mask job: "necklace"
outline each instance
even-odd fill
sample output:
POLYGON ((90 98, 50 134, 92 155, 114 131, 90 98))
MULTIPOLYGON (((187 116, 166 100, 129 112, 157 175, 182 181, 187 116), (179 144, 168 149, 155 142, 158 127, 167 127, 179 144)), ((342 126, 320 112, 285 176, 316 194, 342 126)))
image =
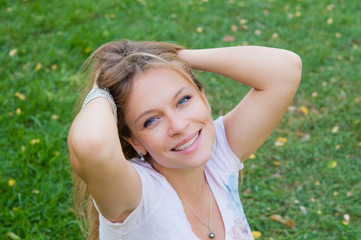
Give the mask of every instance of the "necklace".
POLYGON ((209 236, 210 240, 211 239, 215 238, 215 234, 213 233, 212 224, 212 201, 211 197, 210 190, 208 183, 207 184, 207 188, 209 197, 210 209, 209 208, 210 216, 209 225, 199 217, 199 215, 195 212, 191 206, 181 200, 182 204, 183 204, 189 208, 193 213, 204 225, 208 227, 210 232, 208 236, 209 236))

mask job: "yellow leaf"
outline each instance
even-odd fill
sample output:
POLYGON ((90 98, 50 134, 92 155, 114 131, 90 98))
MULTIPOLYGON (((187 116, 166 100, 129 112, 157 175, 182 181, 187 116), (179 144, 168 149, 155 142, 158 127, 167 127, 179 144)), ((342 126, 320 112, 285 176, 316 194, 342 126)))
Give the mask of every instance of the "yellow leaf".
POLYGON ((26 99, 25 95, 22 94, 18 92, 16 92, 15 95, 17 97, 21 100, 25 100, 26 99))
POLYGON ((15 185, 16 181, 13 179, 9 179, 8 182, 9 186, 12 187, 15 185))
POLYGON ((57 69, 57 65, 55 64, 54 63, 51 67, 52 70, 56 70, 57 69))
POLYGON ((300 110, 304 115, 308 115, 308 111, 309 112, 307 108, 308 107, 303 106, 299 108, 301 109, 300 110))
POLYGON ((283 217, 279 215, 275 214, 273 216, 272 214, 269 218, 274 221, 276 222, 283 223, 284 221, 283 217))
POLYGON ((21 113, 21 109, 19 108, 16 109, 16 114, 20 115, 21 113))
POLYGON ((249 159, 255 159, 256 157, 256 155, 255 154, 251 154, 249 157, 249 159))
POLYGON ((337 161, 330 161, 327 163, 327 167, 331 169, 336 167, 337 165, 337 161))
POLYGON ((262 234, 260 233, 262 232, 256 231, 252 231, 252 235, 254 239, 256 239, 260 238, 262 234))
POLYGON ((35 71, 37 71, 41 69, 42 65, 39 61, 35 67, 35 71))
POLYGON ((279 137, 278 137, 275 143, 275 146, 281 146, 285 145, 286 141, 287 143, 287 138, 279 137))
POLYGON ((58 115, 53 114, 51 118, 53 119, 51 120, 57 120, 58 119, 58 115))
POLYGON ((279 161, 275 160, 273 161, 274 165, 280 166, 281 164, 279 161))
POLYGON ((296 11, 298 12, 295 12, 295 16, 298 17, 300 17, 302 15, 300 11, 296 11))
POLYGON ((272 34, 272 39, 275 39, 279 37, 279 34, 277 32, 272 34))
POLYGON ((239 22, 241 25, 247 24, 248 22, 248 20, 246 19, 240 19, 239 22))
POLYGON ((32 139, 30 142, 31 146, 32 145, 40 143, 40 139, 32 139))
POLYGON ((275 214, 276 215, 271 215, 270 218, 272 220, 280 223, 290 228, 295 228, 296 226, 296 225, 295 221, 288 218, 287 215, 284 219, 282 216, 275 214))
POLYGON ((196 31, 199 33, 202 33, 203 32, 203 28, 201 27, 197 27, 196 31))
POLYGON ((84 49, 84 53, 88 53, 92 50, 88 47, 84 49))

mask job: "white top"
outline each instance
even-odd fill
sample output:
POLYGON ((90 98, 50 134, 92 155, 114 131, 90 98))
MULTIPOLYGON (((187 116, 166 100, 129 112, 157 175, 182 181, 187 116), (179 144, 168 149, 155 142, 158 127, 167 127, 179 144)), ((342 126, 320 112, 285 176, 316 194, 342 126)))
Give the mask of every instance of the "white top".
MULTIPOLYGON (((126 219, 123 223, 113 223, 100 214, 99 215, 100 224, 99 228, 100 236, 100 240, 169 240, 199 240, 193 232, 190 224, 187 219, 181 201, 174 189, 162 175, 152 168, 149 163, 136 159, 132 159, 131 162, 138 172, 142 182, 142 198, 139 205, 126 219)), ((239 170, 243 169, 243 164, 230 148, 226 138, 222 117, 214 121, 216 132, 216 136, 212 151, 211 158, 206 164, 204 169, 207 180, 220 210, 224 224, 225 230, 225 240, 231 240, 238 239, 246 240, 253 239, 250 228, 246 219, 239 196, 238 185, 239 170)))

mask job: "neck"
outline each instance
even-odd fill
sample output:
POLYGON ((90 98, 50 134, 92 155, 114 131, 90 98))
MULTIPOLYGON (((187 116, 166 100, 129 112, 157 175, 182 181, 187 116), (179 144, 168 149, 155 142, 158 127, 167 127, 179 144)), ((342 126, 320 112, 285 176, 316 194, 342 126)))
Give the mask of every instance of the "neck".
POLYGON ((166 168, 162 167, 157 169, 167 180, 175 190, 182 201, 191 202, 197 199, 201 199, 200 196, 206 191, 206 187, 207 183, 204 171, 204 166, 194 169, 180 169, 166 168))

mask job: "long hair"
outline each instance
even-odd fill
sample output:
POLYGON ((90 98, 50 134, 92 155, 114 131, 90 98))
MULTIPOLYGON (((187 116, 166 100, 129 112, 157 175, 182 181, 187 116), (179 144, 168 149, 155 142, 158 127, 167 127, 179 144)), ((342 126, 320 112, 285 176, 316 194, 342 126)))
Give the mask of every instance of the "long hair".
MULTIPOLYGON (((95 83, 101 88, 107 88, 112 96, 117 107, 117 114, 118 120, 117 124, 119 137, 124 155, 128 160, 138 155, 137 153, 125 138, 130 138, 132 134, 125 121, 125 111, 130 93, 132 89, 134 77, 146 71, 151 68, 164 67, 168 67, 178 72, 183 76, 191 83, 199 94, 202 90, 202 85, 193 75, 191 67, 177 56, 177 52, 185 48, 181 46, 162 42, 134 42, 127 40, 107 43, 98 48, 87 60, 83 65, 87 78, 86 89, 79 99, 78 104, 84 100, 86 94, 95 83)), ((78 221, 82 231, 91 240, 99 239, 99 218, 98 213, 94 206, 93 199, 87 188, 85 183, 76 175, 74 175, 75 190, 74 197, 75 208, 78 221)))

